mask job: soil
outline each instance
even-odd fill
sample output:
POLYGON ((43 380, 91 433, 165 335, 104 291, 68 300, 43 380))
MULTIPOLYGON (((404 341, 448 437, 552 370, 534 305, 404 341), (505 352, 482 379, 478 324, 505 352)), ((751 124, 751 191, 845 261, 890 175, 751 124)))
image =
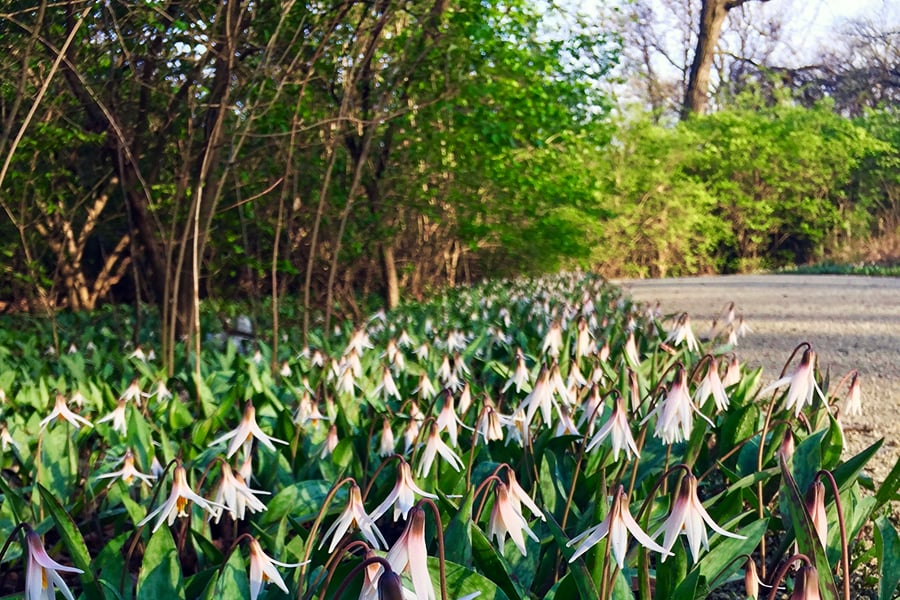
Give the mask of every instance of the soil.
MULTIPOLYGON (((878 484, 883 481, 900 456, 900 278, 828 275, 736 275, 652 280, 621 280, 616 282, 636 300, 653 305, 659 302, 663 315, 688 313, 695 333, 700 336, 708 332, 713 319, 721 318, 728 304, 734 301, 736 314, 742 315, 752 331, 740 340, 736 350, 741 361, 749 368, 763 367, 762 386, 776 380, 794 348, 803 341, 809 342, 817 353, 820 372, 830 374, 831 394, 841 407, 847 395, 847 386, 835 389, 842 377, 853 369, 858 370, 861 384, 863 412, 861 416, 840 415, 846 439, 845 458, 850 457, 881 438, 886 440, 867 472, 878 484)), ((789 373, 799 360, 789 367, 789 373)))

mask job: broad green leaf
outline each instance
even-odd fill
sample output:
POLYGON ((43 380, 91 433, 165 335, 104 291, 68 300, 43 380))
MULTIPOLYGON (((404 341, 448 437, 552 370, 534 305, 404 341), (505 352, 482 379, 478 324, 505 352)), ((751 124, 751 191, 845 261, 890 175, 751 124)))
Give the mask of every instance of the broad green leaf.
POLYGON ((875 540, 876 554, 878 558, 880 579, 878 589, 878 600, 889 600, 894 597, 894 593, 900 583, 900 538, 893 524, 888 518, 881 516, 875 522, 875 540))
POLYGON ((171 533, 168 527, 160 527, 151 537, 146 547, 138 576, 136 600, 159 600, 163 598, 174 598, 185 599, 185 590, 177 550, 171 533))
MULTIPOLYGON (((308 480, 299 482, 280 491, 267 505, 267 510, 263 515, 261 521, 263 525, 270 525, 289 515, 298 522, 303 522, 315 519, 321 508, 332 486, 324 480, 308 480)), ((329 507, 329 513, 340 511, 347 500, 347 491, 343 486, 336 494, 329 507)))

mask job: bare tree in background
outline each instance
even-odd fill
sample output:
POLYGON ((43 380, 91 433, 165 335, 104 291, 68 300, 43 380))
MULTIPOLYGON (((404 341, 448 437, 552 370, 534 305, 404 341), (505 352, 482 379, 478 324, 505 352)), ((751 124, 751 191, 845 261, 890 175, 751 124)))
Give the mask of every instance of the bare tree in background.
POLYGON ((726 24, 715 23, 715 31, 710 30, 708 11, 714 0, 636 0, 624 14, 623 31, 623 69, 631 91, 641 103, 652 110, 657 120, 666 115, 677 116, 692 112, 705 112, 710 97, 730 98, 739 93, 746 72, 758 73, 795 54, 795 50, 788 45, 789 36, 786 30, 792 3, 786 0, 780 3, 784 10, 754 10, 750 8, 769 1, 733 0, 729 2, 717 1, 729 9, 716 17, 728 17, 726 24), (703 101, 698 110, 687 109, 689 97, 694 102, 703 101), (705 62, 698 59, 698 53, 707 53, 705 62))
MULTIPOLYGON (((690 70, 682 111, 683 118, 691 114, 701 114, 705 112, 708 104, 708 97, 710 85, 710 73, 721 35, 723 25, 730 11, 745 4, 748 0, 702 0, 699 20, 697 41, 690 70)), ((761 2, 767 2, 770 0, 755 0, 761 2)))

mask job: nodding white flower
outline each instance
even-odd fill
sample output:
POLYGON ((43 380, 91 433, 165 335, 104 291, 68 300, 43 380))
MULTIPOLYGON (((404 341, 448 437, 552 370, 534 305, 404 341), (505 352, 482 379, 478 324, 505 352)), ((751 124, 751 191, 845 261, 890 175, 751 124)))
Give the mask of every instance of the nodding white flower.
POLYGON ((187 482, 186 469, 180 464, 174 469, 172 490, 167 500, 136 524, 141 527, 159 514, 159 518, 151 531, 156 532, 165 521, 171 526, 178 517, 186 517, 190 516, 185 510, 189 502, 193 502, 211 514, 215 514, 215 509, 222 506, 207 500, 195 493, 187 482))
POLYGON ((391 426, 390 420, 386 416, 383 420, 382 430, 380 438, 379 449, 379 457, 385 457, 394 453, 396 443, 395 442, 395 438, 391 426))
POLYGON ((357 329, 352 335, 343 354, 346 356, 353 353, 360 355, 367 349, 371 349, 374 347, 371 343, 368 333, 363 329, 357 329))
POLYGON ((447 351, 453 353, 459 351, 465 350, 468 344, 468 339, 462 332, 457 329, 449 333, 446 343, 447 351))
POLYGON ((824 484, 820 481, 814 480, 810 485, 807 491, 805 499, 805 507, 814 527, 823 548, 827 548, 827 532, 828 526, 827 515, 825 505, 825 489, 824 484))
POLYGON ((134 464, 134 455, 130 449, 125 452, 124 457, 116 462, 123 462, 123 467, 116 471, 97 476, 97 480, 104 479, 120 479, 127 485, 131 485, 137 480, 146 485, 151 485, 156 476, 139 471, 134 464))
POLYGON ((849 391, 844 411, 846 415, 862 415, 861 391, 858 373, 854 373, 851 380, 849 391))
POLYGON ((336 391, 340 394, 343 394, 352 396, 355 394, 356 382, 356 378, 352 368, 344 367, 340 373, 336 387, 336 391))
POLYGON ((542 366, 532 390, 523 400, 521 406, 525 411, 526 421, 530 424, 538 410, 540 409, 544 425, 549 426, 552 420, 552 413, 555 402, 553 395, 554 388, 550 378, 550 371, 546 366, 542 366))
POLYGON ((425 447, 419 459, 417 470, 417 477, 428 476, 434 463, 435 459, 438 454, 457 472, 461 471, 464 466, 463 462, 439 436, 436 424, 432 424, 428 438, 426 442, 425 447))
POLYGON ((567 547, 579 544, 569 563, 573 562, 609 534, 612 554, 620 569, 624 568, 624 562, 628 547, 628 532, 644 547, 657 552, 664 556, 670 556, 671 552, 659 545, 641 529, 630 513, 624 488, 620 484, 613 498, 609 513, 604 521, 573 538, 567 543, 567 547))
POLYGON ((356 527, 371 546, 377 549, 383 549, 389 547, 377 526, 373 517, 366 513, 362 500, 360 489, 355 482, 351 482, 348 502, 344 510, 325 533, 319 545, 320 550, 328 538, 333 537, 327 553, 331 554, 351 527, 356 527))
POLYGON ((398 573, 408 573, 412 581, 416 600, 436 600, 436 593, 427 567, 427 548, 425 538, 425 511, 418 507, 412 507, 405 531, 387 553, 386 558, 392 569, 398 573))
POLYGON ((78 349, 76 344, 75 343, 71 343, 67 351, 68 354, 74 354, 78 353, 78 349))
POLYGON ((397 343, 400 347, 407 348, 411 348, 413 345, 413 341, 409 335, 406 329, 403 329, 397 339, 397 343))
POLYGON ((325 363, 325 355, 321 350, 317 349, 312 353, 310 360, 310 364, 317 367, 322 368, 325 363))
POLYGON ((535 541, 540 541, 530 528, 520 510, 511 500, 507 485, 502 483, 497 483, 494 488, 496 495, 489 522, 488 536, 495 539, 502 554, 507 533, 524 557, 527 554, 523 532, 535 541))
POLYGON ((800 364, 793 374, 780 378, 762 390, 759 394, 763 395, 784 385, 789 384, 788 390, 785 402, 785 410, 789 411, 793 408, 795 412, 795 416, 799 416, 804 406, 812 403, 814 393, 817 392, 822 400, 826 401, 825 397, 815 380, 815 371, 816 353, 808 348, 804 351, 800 364))
MULTIPOLYGON (((747 539, 743 536, 728 532, 717 525, 704 508, 697 494, 697 479, 689 472, 682 481, 678 496, 673 505, 670 515, 659 529, 652 537, 656 538, 665 531, 663 546, 668 553, 674 545, 679 533, 683 532, 687 538, 692 557, 695 564, 699 559, 701 543, 705 551, 709 548, 707 531, 704 522, 712 529, 719 534, 736 539, 747 539)), ((666 555, 661 560, 665 561, 666 555)))
POLYGON ((581 427, 587 424, 589 433, 593 433, 596 419, 602 413, 602 397, 600 393, 600 389, 598 385, 594 383, 582 402, 581 409, 581 416, 577 424, 581 427))
POLYGON ((577 363, 573 362, 570 366, 569 374, 566 381, 566 386, 568 398, 571 403, 571 399, 577 396, 576 392, 577 388, 587 387, 588 381, 582 373, 577 363))
POLYGON ((19 451, 21 450, 19 445, 13 438, 7 428, 5 424, 0 427, 0 448, 3 452, 7 452, 11 446, 12 447, 19 451))
POLYGON ((610 417, 591 439, 586 448, 587 451, 591 451, 601 443, 607 436, 611 436, 613 455, 614 461, 618 461, 619 453, 624 449, 628 458, 640 456, 630 429, 627 410, 624 399, 617 393, 615 406, 610 417))
POLYGON ((249 542, 250 558, 249 574, 250 592, 250 600, 256 600, 265 582, 272 582, 286 594, 290 593, 287 586, 275 567, 276 565, 287 568, 297 567, 307 563, 286 563, 277 561, 266 555, 257 540, 251 537, 249 542))
POLYGON ((518 484, 516 476, 512 469, 507 469, 508 481, 508 485, 509 497, 515 508, 518 513, 522 515, 521 504, 523 504, 527 507, 534 517, 540 518, 543 522, 547 520, 543 513, 523 488, 518 484))
POLYGON ((87 400, 85 396, 81 392, 80 390, 76 390, 72 396, 69 401, 70 402, 80 409, 83 407, 87 400))
POLYGON ((283 377, 290 377, 292 374, 292 370, 290 366, 288 361, 283 361, 281 367, 279 374, 283 377))
POLYGON ((608 340, 605 340, 603 344, 599 350, 597 354, 598 358, 603 362, 607 362, 609 358, 611 351, 608 340))
POLYGON ((304 390, 299 402, 297 410, 294 416, 294 423, 302 426, 311 425, 316 426, 323 421, 327 421, 329 419, 323 415, 319 409, 318 404, 314 400, 308 391, 304 390))
POLYGON ((687 313, 682 313, 680 317, 676 320, 675 324, 668 334, 664 341, 668 342, 672 341, 674 346, 678 346, 685 342, 689 351, 698 351, 699 345, 694 335, 690 324, 690 320, 687 313))
POLYGON ((436 391, 427 373, 423 372, 420 376, 418 386, 413 390, 413 394, 417 394, 420 400, 425 401, 435 396, 436 391))
POLYGON ((82 574, 83 570, 73 567, 68 567, 57 562, 48 555, 38 534, 27 526, 26 541, 26 549, 27 553, 25 583, 25 600, 53 600, 56 596, 54 588, 58 589, 67 600, 74 600, 74 596, 58 572, 65 572, 82 574))
POLYGON ((591 355, 593 347, 593 338, 589 329, 587 321, 583 318, 581 318, 578 323, 578 331, 575 348, 575 354, 576 360, 591 355))
POLYGON ((341 357, 340 365, 342 371, 350 369, 355 379, 362 377, 363 373, 362 363, 361 362, 359 353, 355 350, 351 350, 349 354, 341 357))
POLYGON ((400 460, 398 468, 396 482, 394 487, 384 501, 371 512, 371 519, 376 520, 383 515, 393 506, 393 520, 397 521, 400 516, 407 520, 409 511, 415 505, 415 494, 435 500, 437 495, 426 492, 417 486, 413 478, 410 465, 404 460, 400 460))
POLYGON ((147 357, 143 350, 142 350, 141 346, 137 346, 135 350, 128 355, 128 359, 134 359, 139 360, 143 362, 147 362, 147 357))
POLYGON ((255 409, 252 402, 248 402, 245 408, 241 422, 237 428, 211 441, 210 446, 215 446, 223 442, 230 440, 226 453, 226 458, 233 456, 241 446, 245 446, 245 453, 249 453, 253 438, 257 439, 263 445, 271 451, 276 451, 273 442, 286 445, 288 442, 266 435, 260 428, 255 418, 255 409))
POLYGON ((423 361, 427 359, 430 353, 430 347, 427 342, 424 342, 418 346, 414 351, 415 356, 421 361, 423 361))
POLYGON ((563 343, 562 336, 562 327, 560 321, 554 321, 549 327, 544 337, 542 345, 542 353, 545 355, 555 359, 559 357, 560 349, 563 343))
POLYGON ((714 424, 696 408, 691 400, 688 390, 687 376, 684 368, 679 366, 675 378, 665 398, 643 419, 642 424, 655 414, 658 415, 654 436, 662 439, 664 443, 669 444, 676 443, 689 438, 692 430, 693 412, 695 412, 702 418, 712 425, 714 424))
POLYGON ((448 355, 444 355, 440 366, 437 373, 437 376, 442 386, 452 388, 457 383, 454 370, 451 366, 450 362, 450 358, 448 355))
POLYGON ((476 423, 475 428, 477 435, 480 435, 485 442, 500 440, 504 437, 502 425, 502 421, 499 414, 491 404, 486 404, 479 417, 476 423))
POLYGON ((405 360, 403 355, 399 348, 397 342, 392 339, 388 341, 385 354, 388 360, 388 363, 392 366, 399 372, 405 371, 405 360))
POLYGON ((61 394, 57 394, 54 408, 49 415, 40 421, 40 429, 43 430, 48 424, 57 419, 66 421, 77 429, 82 426, 93 427, 93 425, 86 419, 72 412, 67 406, 65 397, 61 394))
POLYGON ((564 404, 560 404, 556 407, 557 409, 558 419, 554 434, 555 437, 566 435, 581 435, 572 417, 570 409, 564 404))
POLYGON ((460 421, 454 409, 454 403, 453 398, 449 391, 443 392, 443 404, 436 420, 438 432, 447 431, 451 447, 456 448, 458 444, 457 441, 460 421))
POLYGON ((154 478, 159 478, 165 471, 157 456, 154 455, 151 461, 150 472, 154 478))
POLYGON ((263 357, 261 351, 257 348, 252 357, 252 362, 258 366, 263 363, 263 357))
POLYGON ((138 378, 134 378, 120 397, 120 400, 133 401, 139 408, 141 405, 142 398, 150 396, 142 392, 140 387, 138 378))
POLYGON ((173 397, 172 392, 168 388, 164 380, 160 380, 157 384, 155 392, 156 398, 160 401, 169 399, 173 397))
POLYGON ((500 420, 507 428, 508 435, 507 440, 507 445, 510 441, 514 441, 521 447, 525 448, 531 445, 531 435, 530 426, 523 406, 519 406, 510 416, 500 415, 500 420))
POLYGON ((521 391, 522 387, 529 382, 529 372, 527 368, 524 355, 521 349, 517 349, 516 354, 516 367, 513 373, 505 383, 500 393, 505 393, 510 386, 515 385, 515 389, 517 393, 521 391))
POLYGON ((745 337, 749 333, 753 331, 746 323, 744 319, 743 315, 738 317, 738 321, 735 330, 738 337, 745 337))
POLYGON ((409 454, 416 442, 420 431, 419 421, 413 418, 409 420, 403 434, 404 442, 404 454, 409 454))
POLYGON ((633 330, 630 330, 624 345, 624 355, 630 367, 637 368, 640 364, 640 359, 633 330))
POLYGON ((379 384, 373 390, 372 394, 376 396, 381 392, 385 401, 386 401, 392 396, 399 400, 401 396, 388 367, 383 367, 382 378, 379 384))
POLYGON ((333 453, 339 443, 336 425, 332 424, 330 427, 323 443, 322 449, 320 453, 320 458, 326 458, 333 453))
POLYGON ((470 386, 467 381, 463 386, 459 397, 458 410, 459 414, 465 415, 468 412, 472 405, 472 399, 470 386))
POLYGON ((269 494, 269 492, 251 489, 240 474, 235 474, 229 464, 222 462, 222 478, 218 486, 214 500, 219 506, 209 518, 218 524, 225 510, 229 512, 234 521, 243 520, 248 509, 252 513, 261 512, 267 510, 265 504, 257 498, 255 494, 269 494))
POLYGON ((694 397, 698 407, 702 407, 708 398, 712 396, 715 402, 718 412, 726 411, 729 406, 729 399, 726 392, 725 387, 719 375, 717 363, 715 359, 711 359, 707 366, 707 373, 695 391, 694 397))
POLYGON ((117 407, 112 412, 96 421, 97 424, 112 421, 112 429, 124 437, 127 433, 127 417, 126 413, 127 401, 123 398, 118 400, 117 407))
POLYGON ((723 384, 726 388, 736 384, 741 380, 741 367, 736 355, 733 355, 727 367, 725 375, 722 380, 723 384))

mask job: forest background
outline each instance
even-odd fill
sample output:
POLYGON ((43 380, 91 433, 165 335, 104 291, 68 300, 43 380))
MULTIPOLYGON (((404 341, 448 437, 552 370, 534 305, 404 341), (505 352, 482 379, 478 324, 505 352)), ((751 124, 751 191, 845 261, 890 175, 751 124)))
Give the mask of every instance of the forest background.
POLYGON ((434 290, 476 280, 583 267, 611 277, 743 272, 827 260, 897 261, 900 251, 900 19, 883 4, 851 20, 835 22, 819 48, 792 49, 789 27, 798 9, 790 0, 641 0, 574 6, 531 0, 324 0, 270 2, 189 0, 161 2, 12 0, 0 8, 0 298, 4 311, 81 310, 124 301, 156 308, 163 327, 163 352, 199 326, 200 299, 240 299, 273 318, 294 318, 304 331, 407 299, 421 299, 434 290))

